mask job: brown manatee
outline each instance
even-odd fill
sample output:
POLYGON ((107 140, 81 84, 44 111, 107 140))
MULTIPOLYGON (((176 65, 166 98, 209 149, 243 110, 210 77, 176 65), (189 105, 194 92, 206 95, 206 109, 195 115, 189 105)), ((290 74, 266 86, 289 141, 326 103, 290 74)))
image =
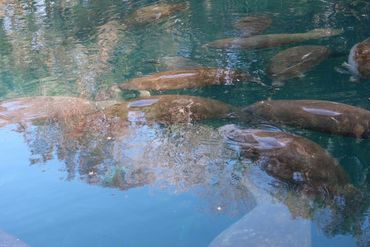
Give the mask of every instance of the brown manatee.
POLYGON ((369 38, 364 41, 359 43, 352 47, 348 60, 348 64, 346 64, 346 66, 355 76, 365 78, 370 78, 370 38, 369 38))
POLYGON ((250 16, 243 18, 239 20, 234 24, 234 28, 235 28, 239 30, 244 34, 242 35, 247 35, 247 36, 259 34, 263 32, 265 30, 272 24, 272 19, 267 15, 257 15, 253 16, 250 16))
POLYGON ((154 122, 166 124, 183 123, 189 123, 194 121, 201 120, 233 117, 233 114, 237 109, 220 101, 195 96, 179 95, 163 95, 159 96, 155 96, 136 99, 123 103, 119 103, 106 108, 104 114, 110 118, 120 117, 122 119, 126 119, 131 122, 142 122, 147 123, 154 122))
POLYGON ((348 136, 354 136, 360 138, 370 138, 370 111, 356 107, 340 103, 327 101, 313 100, 271 100, 267 101, 261 101, 247 107, 243 110, 246 114, 245 118, 258 117, 271 122, 320 131, 348 136))
POLYGON ((175 4, 159 3, 160 4, 156 4, 143 7, 135 11, 129 15, 127 23, 129 26, 132 25, 140 25, 149 24, 157 20, 168 17, 178 12, 185 11, 188 7, 186 3, 175 4))
POLYGON ((146 76, 132 79, 119 85, 119 89, 138 90, 158 90, 163 91, 167 90, 188 89, 216 85, 229 85, 238 82, 260 82, 248 74, 238 70, 234 70, 213 68, 190 68, 188 69, 178 69, 170 71, 156 73, 146 76))
POLYGON ((162 95, 136 99, 125 102, 110 101, 94 102, 79 98, 58 96, 41 96, 21 98, 0 102, 0 127, 10 124, 14 124, 19 123, 23 124, 48 121, 63 123, 69 123, 72 127, 76 125, 82 128, 88 126, 87 131, 95 128, 90 127, 102 123, 139 121, 164 123, 168 124, 177 123, 186 123, 199 120, 233 117, 233 114, 238 110, 237 108, 219 101, 196 96, 178 95, 162 95))
POLYGON ((344 187, 348 182, 345 172, 334 158, 317 144, 305 138, 287 133, 266 130, 252 129, 242 129, 238 128, 233 125, 227 125, 220 129, 222 134, 228 139, 240 146, 241 150, 241 155, 255 160, 258 165, 270 175, 280 180, 295 184, 301 185, 306 192, 318 192, 325 191, 336 192, 344 187))
POLYGON ((318 39, 328 37, 339 35, 343 32, 337 29, 315 29, 305 33, 278 34, 257 35, 255 36, 244 38, 229 38, 225 39, 217 40, 213 42, 206 44, 205 47, 221 49, 252 49, 273 47, 285 45, 314 39, 318 39))
POLYGON ((305 46, 299 46, 291 48, 285 50, 280 52, 271 59, 271 62, 267 70, 268 75, 275 81, 280 82, 291 78, 298 77, 302 75, 309 70, 323 61, 330 53, 330 49, 324 46, 307 45, 305 46))
POLYGON ((68 120, 78 116, 95 112, 101 107, 98 104, 88 100, 74 97, 54 96, 38 96, 34 97, 27 97, 8 100, 0 102, 0 127, 8 124, 32 122, 37 121, 50 120, 54 121, 68 120))

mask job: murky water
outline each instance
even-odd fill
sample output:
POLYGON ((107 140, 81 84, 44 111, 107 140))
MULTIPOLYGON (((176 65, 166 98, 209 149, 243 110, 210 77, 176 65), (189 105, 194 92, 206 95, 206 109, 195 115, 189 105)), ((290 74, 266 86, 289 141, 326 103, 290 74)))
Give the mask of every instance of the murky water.
MULTIPOLYGON (((132 13, 158 1, 50 1, 46 0, 32 1, 0 0, 0 100, 39 96, 70 96, 83 98, 87 101, 60 100, 56 106, 45 98, 36 102, 10 101, 0 106, 0 246, 5 240, 22 246, 16 238, 31 246, 253 246, 312 246, 369 246, 369 193, 370 141, 261 122, 220 119, 229 108, 250 105, 260 100, 273 99, 315 99, 336 101, 370 110, 370 80, 353 81, 350 74, 343 73, 342 63, 346 61, 352 46, 370 37, 370 4, 366 1, 244 0, 186 0, 186 8, 166 16, 162 13, 142 24, 132 13), (349 182, 362 197, 342 203, 342 197, 323 198, 272 177, 259 168, 253 157, 244 157, 239 145, 226 139, 219 127, 232 123, 245 127, 260 127, 271 130, 282 130, 305 137, 317 143, 335 158, 349 178, 349 182), (154 98, 133 102, 110 108, 112 104, 138 97, 139 91, 120 91, 118 96, 111 93, 111 87, 131 79, 157 72, 185 69, 177 78, 183 78, 192 74, 186 68, 206 67, 247 72, 260 83, 230 83, 226 75, 225 85, 165 91, 150 90, 151 95, 175 94, 201 96, 222 102, 199 102, 213 106, 195 113, 189 101, 197 105, 197 99, 176 97, 187 107, 167 108, 171 103, 154 98), (341 29, 343 33, 336 36, 304 41, 300 43, 263 49, 212 49, 204 45, 215 40, 246 35, 233 24, 240 19, 253 14, 271 17, 271 24, 263 34, 302 33, 319 28, 341 29), (302 45, 327 45, 332 51, 330 55, 303 75, 277 82, 269 76, 267 68, 273 56, 287 48, 302 45), (154 107, 155 111, 140 112, 139 107, 154 107), (111 100, 94 104, 95 100, 111 100)), ((264 138, 269 147, 286 143, 264 138)), ((326 111, 315 111, 317 115, 338 114, 326 111)))

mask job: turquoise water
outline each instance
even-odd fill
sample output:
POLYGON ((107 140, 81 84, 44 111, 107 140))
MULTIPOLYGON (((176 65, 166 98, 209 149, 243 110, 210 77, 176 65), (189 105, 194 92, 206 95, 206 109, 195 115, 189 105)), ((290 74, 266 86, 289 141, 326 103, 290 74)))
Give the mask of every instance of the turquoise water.
MULTIPOLYGON (((130 130, 128 136, 109 139, 102 133, 93 133, 82 140, 65 135, 60 126, 54 124, 29 126, 13 125, 0 129, 0 228, 33 246, 207 246, 224 230, 261 205, 257 193, 243 182, 240 171, 244 164, 235 151, 223 144, 215 128, 225 123, 217 121, 186 126, 141 126, 130 130), (124 176, 123 182, 115 180, 117 176, 124 176)), ((370 6, 366 1, 240 0, 227 1, 217 0, 188 0, 188 10, 143 26, 129 27, 125 25, 131 12, 157 1, 23 1, 9 0, 0 2, 0 96, 2 100, 25 96, 60 95, 98 99, 100 93, 112 85, 139 76, 163 70, 166 66, 162 57, 181 56, 203 66, 242 69, 260 78, 268 85, 272 83, 265 71, 271 57, 285 48, 281 47, 256 50, 223 51, 203 48, 204 44, 217 39, 241 35, 231 26, 235 21, 250 14, 267 13, 272 15, 273 23, 266 33, 282 33, 303 32, 316 28, 338 28, 344 31, 342 35, 303 43, 327 45, 334 50, 334 54, 301 78, 289 80, 278 90, 253 84, 243 84, 166 92, 210 97, 237 106, 242 106, 266 99, 324 99, 350 104, 370 110, 370 81, 351 82, 350 75, 338 72, 353 45, 370 36, 370 6)), ((369 210, 366 204, 351 217, 331 216, 324 207, 314 206, 309 215, 294 213, 294 208, 301 206, 277 200, 275 203, 291 210, 291 220, 301 220, 308 224, 304 234, 309 240, 308 246, 367 246, 369 242, 369 210)), ((350 177, 351 181, 359 190, 369 192, 370 141, 338 136, 291 128, 285 129, 311 139, 330 152, 340 163, 350 177)), ((270 216, 280 212, 272 210, 258 220, 269 223, 270 216)), ((275 230, 284 239, 286 232, 276 224, 275 230)), ((267 183, 267 191, 273 190, 273 183, 267 183)), ((127 93, 122 95, 122 100, 134 96, 127 93)), ((298 196, 291 199, 298 203, 302 198, 298 196)))

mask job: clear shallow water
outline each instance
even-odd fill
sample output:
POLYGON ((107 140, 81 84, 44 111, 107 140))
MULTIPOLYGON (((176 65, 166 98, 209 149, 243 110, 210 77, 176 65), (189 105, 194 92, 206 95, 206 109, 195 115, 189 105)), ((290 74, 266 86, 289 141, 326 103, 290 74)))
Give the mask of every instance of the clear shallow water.
MULTIPOLYGON (((110 141, 103 133, 92 133, 81 140, 67 135, 60 126, 51 125, 27 127, 12 126, 0 129, 0 195, 0 228, 20 238, 31 246, 206 246, 224 230, 259 206, 258 194, 242 182, 240 169, 243 165, 236 152, 225 146, 216 130, 211 127, 220 123, 209 123, 208 125, 182 126, 169 130, 161 126, 134 127, 119 138, 110 141)), ((304 43, 329 45, 336 53, 302 78, 289 80, 277 91, 256 85, 246 84, 170 92, 210 97, 235 105, 242 106, 270 97, 274 99, 321 99, 337 101, 369 109, 370 81, 350 82, 348 75, 338 73, 335 69, 345 61, 352 45, 370 36, 369 6, 359 0, 358 6, 352 6, 344 1, 189 1, 189 10, 159 22, 136 28, 129 28, 124 25, 129 12, 155 1, 96 1, 92 2, 64 1, 0 1, 0 98, 5 99, 23 96, 60 95, 80 96, 93 99, 99 92, 116 83, 163 69, 163 65, 152 62, 166 56, 183 56, 201 65, 213 67, 240 68, 260 77, 267 85, 271 83, 264 70, 272 56, 284 48, 227 52, 201 48, 206 43, 223 37, 236 37, 240 34, 231 28, 234 21, 251 13, 267 12, 273 14, 273 24, 265 33, 302 32, 316 28, 328 27, 344 29, 344 35, 304 43)), ((330 217, 318 207, 313 217, 295 216, 308 222, 307 234, 310 246, 365 246, 368 239, 368 209, 349 222, 336 222, 330 226, 330 217)), ((294 129, 286 129, 315 141, 337 158, 357 187, 365 190, 369 183, 370 142, 294 129)), ((292 210, 296 207, 280 201, 281 206, 292 210)), ((284 238, 284 231, 277 226, 276 230, 284 238)), ((269 222, 268 213, 260 222, 269 222)), ((270 215, 276 214, 272 207, 270 215)))

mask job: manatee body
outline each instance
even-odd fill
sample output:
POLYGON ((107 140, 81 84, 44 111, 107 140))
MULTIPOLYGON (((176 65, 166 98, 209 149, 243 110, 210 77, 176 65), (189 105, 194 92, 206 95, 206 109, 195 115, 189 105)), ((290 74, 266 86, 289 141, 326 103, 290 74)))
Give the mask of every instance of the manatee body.
POLYGON ((259 34, 261 33, 269 27, 270 27, 272 23, 272 19, 267 15, 257 15, 255 16, 250 16, 243 18, 239 20, 234 24, 234 28, 238 29, 239 30, 244 34, 242 35, 249 35, 247 36, 259 34))
POLYGON ((348 66, 351 72, 353 73, 357 76, 365 78, 370 78, 370 38, 369 38, 364 41, 353 46, 350 52, 350 54, 348 60, 348 66))
POLYGON ((247 117, 258 117, 271 122, 320 131, 347 136, 353 136, 359 138, 370 138, 370 111, 356 107, 340 103, 327 101, 313 100, 272 100, 270 101, 261 101, 247 107, 243 110, 247 117))
POLYGON ((232 125, 222 127, 222 133, 228 139, 238 144, 241 148, 241 155, 255 160, 258 165, 270 175, 280 180, 295 184, 302 185, 306 191, 319 192, 325 189, 334 192, 348 184, 348 181, 345 172, 334 158, 317 144, 305 138, 287 133, 266 130, 252 129, 240 129, 232 125))
POLYGON ((181 95, 163 95, 159 96, 154 96, 133 100, 123 103, 116 104, 106 109, 105 114, 110 117, 119 117, 122 119, 126 119, 131 122, 154 122, 166 124, 187 123, 200 120, 226 118, 232 117, 232 115, 236 109, 229 105, 216 100, 193 96, 181 95))
POLYGON ((301 42, 313 39, 317 39, 339 35, 343 32, 341 30, 333 29, 315 29, 305 33, 279 34, 258 35, 250 37, 244 38, 231 38, 218 40, 207 44, 206 47, 221 49, 252 49, 273 47, 291 44, 294 43, 301 42))
POLYGON ((308 46, 299 46, 291 48, 285 50, 280 52, 272 58, 271 62, 267 70, 268 75, 275 81, 283 81, 291 78, 298 77, 302 75, 320 63, 330 55, 330 49, 324 46, 306 45, 308 46))
POLYGON ((188 7, 186 3, 176 4, 172 4, 160 3, 158 4, 151 5, 149 6, 143 7, 133 12, 128 18, 128 25, 143 25, 152 23, 154 21, 171 16, 178 12, 185 11, 188 7))
POLYGON ((43 120, 65 120, 70 119, 76 116, 79 116, 97 111, 99 107, 96 103, 83 99, 74 97, 52 96, 37 96, 35 97, 27 97, 8 100, 0 102, 0 127, 9 124, 20 123, 24 123, 43 120))
POLYGON ((178 69, 170 71, 155 73, 151 75, 132 79, 119 85, 119 88, 123 90, 127 89, 130 90, 168 90, 187 89, 196 88, 214 85, 228 85, 237 82, 258 81, 248 74, 237 70, 222 69, 214 68, 193 68, 191 69, 178 69))

